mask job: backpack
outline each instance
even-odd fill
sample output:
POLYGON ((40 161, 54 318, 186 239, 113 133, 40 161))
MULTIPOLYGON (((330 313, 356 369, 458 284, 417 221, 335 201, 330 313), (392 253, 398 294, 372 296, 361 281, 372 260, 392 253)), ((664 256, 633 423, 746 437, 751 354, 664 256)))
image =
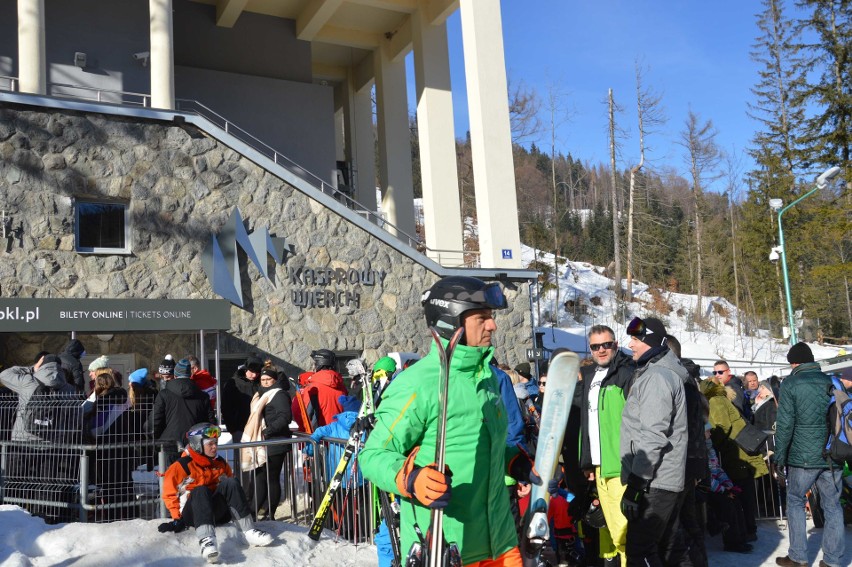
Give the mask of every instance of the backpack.
POLYGON ((27 432, 37 436, 43 440, 54 443, 80 442, 83 432, 83 414, 82 401, 79 395, 63 393, 40 383, 27 404, 27 411, 25 415, 25 425, 27 432))
POLYGON ((832 396, 829 405, 827 421, 829 434, 823 456, 830 457, 837 465, 852 461, 852 399, 842 387, 835 386, 831 392, 832 396))

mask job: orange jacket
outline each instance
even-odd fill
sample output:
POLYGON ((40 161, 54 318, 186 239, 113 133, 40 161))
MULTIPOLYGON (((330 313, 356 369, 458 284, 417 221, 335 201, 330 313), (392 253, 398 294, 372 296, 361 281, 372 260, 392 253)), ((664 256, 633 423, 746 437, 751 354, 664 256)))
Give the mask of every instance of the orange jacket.
POLYGON ((216 490, 221 476, 232 477, 233 473, 228 463, 220 455, 213 459, 197 453, 188 446, 181 457, 168 468, 164 476, 162 498, 173 519, 179 519, 183 508, 192 490, 199 486, 207 486, 212 491, 216 490))

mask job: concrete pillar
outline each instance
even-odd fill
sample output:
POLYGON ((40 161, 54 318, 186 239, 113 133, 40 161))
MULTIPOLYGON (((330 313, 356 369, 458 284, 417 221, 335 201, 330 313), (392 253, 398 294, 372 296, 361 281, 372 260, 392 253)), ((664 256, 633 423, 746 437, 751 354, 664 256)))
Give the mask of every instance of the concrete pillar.
POLYGON ((420 9, 412 15, 412 34, 417 94, 417 112, 424 218, 424 229, 428 256, 444 266, 459 266, 464 264, 462 222, 459 195, 452 98, 446 24, 429 25, 420 9))
POLYGON ((150 40, 151 106, 155 108, 174 109, 175 105, 173 28, 172 7, 172 0, 149 0, 150 20, 150 40))
POLYGON ((404 60, 392 61, 381 46, 374 51, 377 111, 377 120, 379 163, 379 179, 382 196, 382 210, 391 224, 411 236, 415 236, 415 224, 413 202, 413 182, 409 132, 405 68, 404 60))
POLYGON ((353 158, 355 189, 355 199, 364 206, 373 211, 377 211, 376 189, 375 144, 373 129, 372 89, 373 84, 371 83, 367 86, 354 92, 354 100, 353 135, 355 139, 353 146, 355 150, 353 158))
POLYGON ((47 91, 47 79, 44 0, 18 0, 17 6, 18 26, 18 52, 19 88, 20 92, 45 95, 47 91))
POLYGON ((460 7, 468 99, 473 165, 476 195, 481 263, 482 267, 521 268, 520 243, 508 103, 500 5, 500 0, 460 0, 460 7))

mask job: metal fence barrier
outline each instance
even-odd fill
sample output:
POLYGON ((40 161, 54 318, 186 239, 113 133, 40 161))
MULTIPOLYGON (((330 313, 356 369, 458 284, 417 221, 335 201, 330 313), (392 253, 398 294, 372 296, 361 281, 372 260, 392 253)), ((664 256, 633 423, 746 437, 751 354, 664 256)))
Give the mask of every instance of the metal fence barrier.
MULTIPOLYGON (((94 411, 81 395, 59 396, 35 396, 20 404, 15 394, 3 393, 0 397, 0 503, 19 505, 48 523, 71 522, 107 522, 134 518, 151 519, 168 517, 160 496, 166 457, 163 447, 171 443, 154 440, 144 432, 154 403, 150 401, 134 404, 102 404, 94 411)), ((267 518, 305 526, 310 525, 343 449, 346 440, 328 438, 318 443, 303 434, 296 434, 293 438, 251 443, 221 443, 218 453, 228 460, 257 514, 259 475, 266 475, 266 487, 277 482, 281 488, 281 498, 277 510, 269 511, 267 518), (290 446, 279 479, 268 479, 268 467, 243 472, 240 466, 240 448, 260 445, 290 446), (307 458, 302 451, 306 445, 313 445, 313 457, 307 458)), ((372 541, 377 520, 371 484, 359 473, 357 459, 351 466, 326 521, 326 527, 341 537, 355 543, 372 541)))

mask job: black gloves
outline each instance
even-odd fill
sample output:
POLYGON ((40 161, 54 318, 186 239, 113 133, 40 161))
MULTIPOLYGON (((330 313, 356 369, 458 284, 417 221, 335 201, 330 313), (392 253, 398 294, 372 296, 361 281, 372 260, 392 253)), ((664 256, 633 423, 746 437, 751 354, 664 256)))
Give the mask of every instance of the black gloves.
POLYGON ((621 511, 628 521, 633 521, 638 519, 641 515, 641 507, 644 496, 648 489, 649 481, 634 475, 630 474, 624 494, 621 501, 621 511))
POLYGON ((158 527, 158 531, 161 533, 169 533, 167 532, 180 533, 186 529, 186 525, 181 518, 170 522, 161 523, 158 527))
POLYGON ((517 455, 509 462, 508 469, 508 475, 522 483, 531 483, 537 485, 542 485, 542 479, 538 473, 534 466, 534 462, 528 453, 519 445, 518 447, 519 451, 517 455))

